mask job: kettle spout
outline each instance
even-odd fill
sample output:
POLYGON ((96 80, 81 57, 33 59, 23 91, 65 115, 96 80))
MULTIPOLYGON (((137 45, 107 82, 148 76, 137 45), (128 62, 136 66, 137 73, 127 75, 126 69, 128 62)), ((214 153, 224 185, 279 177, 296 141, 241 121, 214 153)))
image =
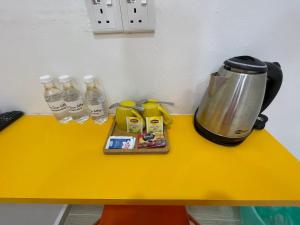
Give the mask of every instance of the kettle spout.
POLYGON ((217 72, 210 74, 210 80, 207 92, 209 93, 207 94, 211 96, 213 95, 217 92, 224 83, 226 81, 226 77, 221 75, 217 72))

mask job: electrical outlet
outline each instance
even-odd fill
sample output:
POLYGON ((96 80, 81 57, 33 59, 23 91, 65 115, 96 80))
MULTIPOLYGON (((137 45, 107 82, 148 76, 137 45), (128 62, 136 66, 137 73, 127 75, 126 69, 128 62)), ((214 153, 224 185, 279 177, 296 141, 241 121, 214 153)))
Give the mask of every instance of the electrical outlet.
POLYGON ((121 9, 123 22, 123 27, 125 32, 154 32, 155 27, 154 0, 120 0, 121 9))
POLYGON ((122 17, 121 18, 120 4, 119 0, 86 0, 86 4, 88 13, 91 23, 92 28, 94 33, 116 33, 123 32, 122 17))

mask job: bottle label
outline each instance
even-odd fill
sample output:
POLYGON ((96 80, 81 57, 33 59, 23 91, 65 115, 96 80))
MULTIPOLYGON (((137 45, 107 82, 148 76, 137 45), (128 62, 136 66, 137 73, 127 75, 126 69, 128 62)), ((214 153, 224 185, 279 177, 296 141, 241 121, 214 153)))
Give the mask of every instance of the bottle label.
POLYGON ((104 110, 102 105, 100 104, 96 105, 88 105, 88 107, 90 111, 90 116, 95 117, 104 116, 104 110))
POLYGON ((77 113, 82 111, 84 106, 82 99, 78 99, 78 100, 71 102, 66 102, 66 104, 70 113, 77 113))
POLYGON ((52 102, 48 102, 49 108, 50 108, 52 112, 57 113, 59 113, 66 110, 67 108, 67 107, 64 101, 62 100, 58 100, 60 101, 52 102))

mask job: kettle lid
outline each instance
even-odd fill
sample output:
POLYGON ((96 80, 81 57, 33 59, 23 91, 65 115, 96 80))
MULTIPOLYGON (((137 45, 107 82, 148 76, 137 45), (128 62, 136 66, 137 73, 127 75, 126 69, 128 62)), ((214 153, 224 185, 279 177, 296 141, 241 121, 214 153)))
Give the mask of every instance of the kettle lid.
POLYGON ((225 68, 228 69, 238 69, 242 70, 251 71, 259 73, 263 73, 267 72, 268 68, 266 64, 260 60, 256 58, 249 56, 238 56, 229 59, 224 62, 225 68))

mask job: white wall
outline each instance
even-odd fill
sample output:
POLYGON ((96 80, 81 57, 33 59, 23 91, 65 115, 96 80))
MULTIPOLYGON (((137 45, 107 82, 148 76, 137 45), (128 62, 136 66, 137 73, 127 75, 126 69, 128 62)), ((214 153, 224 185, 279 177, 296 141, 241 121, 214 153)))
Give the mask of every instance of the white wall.
POLYGON ((298 100, 300 83, 299 67, 300 53, 300 0, 257 0, 249 1, 227 0, 191 0, 187 1, 173 0, 156 0, 157 25, 155 34, 131 35, 112 35, 94 36, 91 31, 83 0, 44 0, 8 1, 0 0, 0 110, 22 109, 27 113, 49 113, 48 109, 42 98, 42 90, 38 81, 39 75, 47 73, 58 75, 66 73, 80 79, 84 73, 93 73, 103 80, 110 102, 114 102, 126 98, 138 99, 151 96, 164 100, 171 100, 175 102, 174 113, 193 113, 206 86, 208 74, 218 69, 224 59, 234 56, 248 54, 264 60, 280 61, 284 72, 284 83, 279 95, 267 111, 270 120, 267 127, 289 150, 300 157, 300 125, 298 115, 300 115, 300 105, 298 100))

